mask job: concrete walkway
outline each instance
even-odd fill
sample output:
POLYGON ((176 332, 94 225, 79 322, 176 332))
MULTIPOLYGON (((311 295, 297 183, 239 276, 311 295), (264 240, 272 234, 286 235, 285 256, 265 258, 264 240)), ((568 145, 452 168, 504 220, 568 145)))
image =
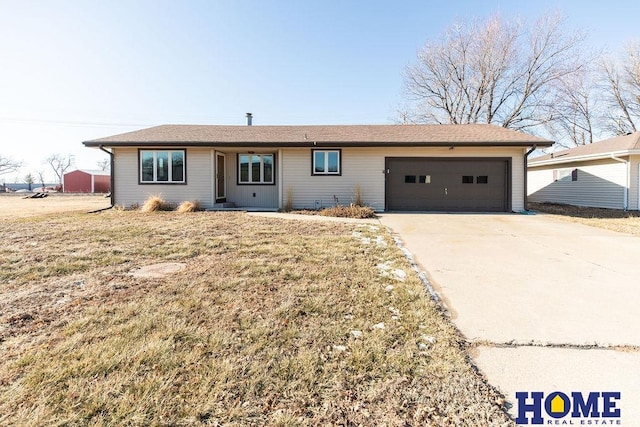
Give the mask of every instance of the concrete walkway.
POLYGON ((640 238, 572 223, 546 216, 453 214, 383 214, 379 221, 397 233, 425 270, 461 332, 474 346, 472 357, 491 383, 500 389, 514 405, 510 412, 517 416, 516 391, 561 391, 569 395, 573 391, 587 392, 620 391, 622 396, 616 407, 622 410, 621 425, 640 425, 640 300, 638 291, 640 284, 640 238))

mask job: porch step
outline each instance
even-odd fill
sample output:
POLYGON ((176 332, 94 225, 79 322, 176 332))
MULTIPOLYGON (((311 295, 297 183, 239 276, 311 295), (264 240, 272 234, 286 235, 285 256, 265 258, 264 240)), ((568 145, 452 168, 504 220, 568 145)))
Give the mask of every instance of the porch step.
POLYGON ((234 202, 224 202, 220 203, 215 203, 213 206, 214 209, 222 209, 235 208, 236 206, 234 202))

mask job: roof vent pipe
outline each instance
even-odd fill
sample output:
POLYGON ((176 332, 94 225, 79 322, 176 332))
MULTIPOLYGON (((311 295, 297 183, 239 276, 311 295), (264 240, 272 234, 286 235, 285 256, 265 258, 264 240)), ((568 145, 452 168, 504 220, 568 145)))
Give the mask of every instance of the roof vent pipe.
POLYGON ((247 126, 251 126, 252 124, 252 113, 246 113, 247 122, 247 126))

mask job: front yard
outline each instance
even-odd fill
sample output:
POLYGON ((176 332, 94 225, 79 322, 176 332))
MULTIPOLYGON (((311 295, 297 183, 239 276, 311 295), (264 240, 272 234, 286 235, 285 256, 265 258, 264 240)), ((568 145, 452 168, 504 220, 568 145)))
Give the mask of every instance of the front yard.
POLYGON ((348 425, 511 425, 502 408, 502 398, 470 365, 461 336, 437 308, 386 230, 380 225, 270 219, 235 213, 122 212, 111 210, 95 214, 75 213, 3 217, 0 265, 0 424, 5 425, 348 425), (130 275, 139 267, 165 262, 184 264, 185 269, 156 279, 130 275))

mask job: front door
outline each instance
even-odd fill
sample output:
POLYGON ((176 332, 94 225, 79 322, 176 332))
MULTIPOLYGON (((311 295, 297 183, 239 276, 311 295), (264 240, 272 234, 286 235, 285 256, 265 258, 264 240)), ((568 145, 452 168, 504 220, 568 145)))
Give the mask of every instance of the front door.
POLYGON ((225 165, 225 155, 222 153, 216 153, 216 176, 215 181, 216 202, 226 202, 226 187, 225 174, 226 170, 225 165))

